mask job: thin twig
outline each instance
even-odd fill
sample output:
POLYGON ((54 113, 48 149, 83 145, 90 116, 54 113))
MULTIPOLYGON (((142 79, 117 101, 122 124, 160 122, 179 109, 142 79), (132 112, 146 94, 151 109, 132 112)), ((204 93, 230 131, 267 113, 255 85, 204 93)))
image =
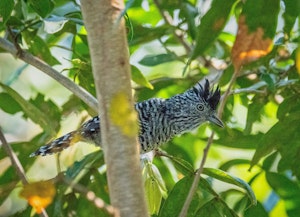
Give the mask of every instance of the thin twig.
MULTIPOLYGON (((11 147, 7 142, 3 133, 2 132, 1 127, 0 129, 0 140, 2 144, 3 149, 4 149, 10 159, 12 165, 15 169, 17 174, 21 181, 23 185, 27 185, 28 183, 25 173, 24 169, 18 158, 15 153, 11 147)), ((43 209, 41 214, 39 215, 43 217, 48 217, 48 215, 45 209, 43 209)))
MULTIPOLYGON (((165 22, 166 23, 171 26, 173 26, 173 21, 172 17, 168 14, 168 12, 163 10, 160 4, 157 0, 153 0, 154 3, 157 7, 161 15, 165 22)), ((179 34, 174 28, 173 34, 177 39, 183 46, 188 54, 189 52, 190 54, 191 49, 190 45, 185 41, 182 34, 179 34)))
POLYGON ((83 101, 95 111, 99 110, 98 109, 98 103, 96 99, 88 92, 84 89, 79 86, 44 62, 31 54, 23 50, 21 54, 20 53, 12 43, 7 40, 3 38, 0 38, 0 47, 4 49, 13 55, 18 57, 18 58, 31 65, 35 67, 48 75, 57 81, 72 92, 72 93, 78 97, 83 101))
POLYGON ((19 160, 9 144, 7 142, 3 134, 1 128, 0 130, 0 140, 2 144, 2 146, 5 151, 9 157, 11 161, 12 166, 15 168, 16 172, 22 183, 24 185, 28 184, 28 182, 25 173, 24 169, 21 164, 19 160))
MULTIPOLYGON (((192 185, 190 189, 187 197, 181 211, 179 215, 179 217, 186 217, 190 204, 197 189, 199 183, 200 177, 203 171, 203 170, 208 154, 211 144, 212 144, 215 133, 213 130, 208 140, 206 146, 203 151, 203 156, 199 167, 196 172, 192 185)), ((229 95, 230 95, 230 91, 237 77, 238 73, 236 72, 235 72, 232 77, 229 83, 229 85, 227 89, 223 95, 222 98, 218 111, 218 115, 221 119, 223 112, 224 108, 229 95)))

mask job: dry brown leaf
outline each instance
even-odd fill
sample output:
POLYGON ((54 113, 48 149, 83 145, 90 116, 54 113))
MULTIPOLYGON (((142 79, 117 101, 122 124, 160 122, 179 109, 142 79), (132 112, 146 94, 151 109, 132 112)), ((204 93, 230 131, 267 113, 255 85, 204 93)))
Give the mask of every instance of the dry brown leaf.
POLYGON ((55 187, 52 181, 38 181, 40 182, 36 182, 25 185, 20 193, 20 196, 26 199, 31 206, 35 209, 38 214, 40 214, 44 208, 46 208, 52 201, 54 197, 56 192, 55 187))
POLYGON ((254 31, 250 32, 247 25, 245 21, 245 16, 241 15, 239 19, 238 26, 238 31, 235 42, 233 46, 231 55, 234 67, 238 72, 241 66, 254 61, 266 55, 271 51, 272 39, 268 38, 264 38, 264 29, 259 27, 254 31))

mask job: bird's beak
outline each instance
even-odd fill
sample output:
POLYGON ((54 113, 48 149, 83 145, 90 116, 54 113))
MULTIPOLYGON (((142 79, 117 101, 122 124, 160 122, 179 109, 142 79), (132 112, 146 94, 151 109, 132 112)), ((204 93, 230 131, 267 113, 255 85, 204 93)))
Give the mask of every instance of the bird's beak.
POLYGON ((218 126, 223 128, 224 126, 223 122, 215 115, 217 114, 215 114, 211 115, 208 119, 211 123, 216 124, 218 126))

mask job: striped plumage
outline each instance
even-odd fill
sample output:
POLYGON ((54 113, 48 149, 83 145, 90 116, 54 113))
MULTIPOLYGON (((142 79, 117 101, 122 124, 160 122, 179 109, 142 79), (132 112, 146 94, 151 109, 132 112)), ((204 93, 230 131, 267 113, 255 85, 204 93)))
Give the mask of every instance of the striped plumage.
MULTIPOLYGON (((161 144, 165 143, 175 136, 194 129, 206 121, 209 121, 223 128, 223 123, 216 115, 216 108, 220 99, 220 91, 218 87, 215 91, 210 91, 209 82, 206 80, 203 87, 199 82, 192 88, 181 94, 176 95, 168 99, 164 99, 154 98, 141 102, 135 104, 135 108, 138 114, 139 124, 140 125, 139 140, 141 147, 140 152, 145 153, 155 149, 161 144)), ((69 133, 41 147, 29 156, 45 155, 59 152, 73 144, 79 141, 86 141, 100 146, 100 121, 98 115, 86 122, 77 130, 69 133)))

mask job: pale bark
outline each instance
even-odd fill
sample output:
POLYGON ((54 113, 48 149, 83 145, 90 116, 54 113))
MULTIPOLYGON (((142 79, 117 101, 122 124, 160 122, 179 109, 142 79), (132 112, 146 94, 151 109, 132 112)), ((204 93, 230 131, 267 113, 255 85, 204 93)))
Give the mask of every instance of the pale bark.
POLYGON ((144 190, 142 182, 141 170, 139 162, 139 154, 137 141, 136 137, 128 136, 121 132, 120 128, 112 123, 110 119, 110 105, 112 98, 120 93, 125 94, 129 101, 133 111, 133 102, 131 94, 129 57, 127 43, 126 34, 123 17, 120 15, 124 8, 124 4, 122 0, 81 0, 82 12, 85 24, 88 34, 88 39, 97 94, 99 102, 99 112, 101 120, 101 132, 103 149, 107 166, 108 181, 110 197, 112 205, 119 209, 122 217, 140 217, 147 216, 147 209, 144 194, 144 190))

